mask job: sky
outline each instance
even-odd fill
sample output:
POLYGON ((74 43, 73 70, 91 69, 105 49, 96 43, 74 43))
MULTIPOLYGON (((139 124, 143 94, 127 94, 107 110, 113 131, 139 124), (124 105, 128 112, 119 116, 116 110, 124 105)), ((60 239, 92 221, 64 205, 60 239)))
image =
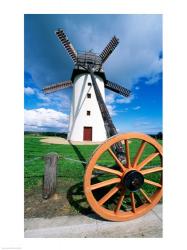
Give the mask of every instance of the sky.
POLYGON ((114 123, 119 133, 128 132, 141 132, 151 134, 155 134, 162 131, 162 62, 163 58, 162 41, 162 15, 142 15, 138 14, 122 15, 110 15, 106 14, 102 15, 79 15, 26 14, 24 22, 24 107, 25 131, 43 131, 66 132, 68 127, 70 109, 72 92, 72 88, 65 89, 57 92, 46 95, 42 93, 42 88, 54 83, 70 79, 73 68, 73 64, 71 59, 59 41, 54 32, 57 28, 62 28, 65 32, 77 51, 87 51, 91 49, 97 53, 101 53, 114 34, 119 38, 120 42, 103 66, 105 73, 107 79, 129 89, 133 92, 130 97, 126 98, 109 90, 105 90, 106 100, 106 104, 112 117, 114 123))

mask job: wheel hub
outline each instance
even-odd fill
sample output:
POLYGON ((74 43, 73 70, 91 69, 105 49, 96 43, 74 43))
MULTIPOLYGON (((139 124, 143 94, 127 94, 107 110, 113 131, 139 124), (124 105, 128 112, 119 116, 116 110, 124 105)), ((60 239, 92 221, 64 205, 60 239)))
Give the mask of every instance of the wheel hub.
POLYGON ((144 183, 144 176, 139 172, 135 170, 132 170, 130 171, 125 175, 123 179, 123 183, 125 187, 126 188, 132 192, 134 192, 141 188, 141 187, 144 183))

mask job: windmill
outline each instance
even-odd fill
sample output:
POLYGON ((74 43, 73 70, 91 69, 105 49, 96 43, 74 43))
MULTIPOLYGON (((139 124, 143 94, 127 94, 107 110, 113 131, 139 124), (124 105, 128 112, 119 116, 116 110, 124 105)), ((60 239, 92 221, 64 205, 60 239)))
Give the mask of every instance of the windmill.
MULTIPOLYGON (((125 97, 127 97, 131 94, 129 90, 121 86, 106 79, 105 74, 103 69, 103 65, 107 60, 119 43, 119 39, 114 36, 99 55, 91 51, 85 52, 77 52, 62 29, 58 29, 55 33, 62 44, 65 48, 74 63, 74 67, 71 79, 48 86, 43 89, 44 93, 48 94, 60 90, 71 87, 73 87, 73 95, 72 99, 70 117, 68 137, 69 141, 81 141, 85 140, 100 141, 104 141, 105 139, 117 134, 117 132, 105 103, 104 88, 108 89, 125 97)), ((121 145, 116 144, 118 154, 122 149, 121 145)))
POLYGON ((62 29, 60 29, 55 32, 61 42, 74 62, 74 67, 71 80, 54 84, 43 89, 45 93, 51 93, 69 87, 73 87, 73 95, 71 107, 70 120, 68 138, 70 140, 95 140, 97 139, 102 140, 108 137, 109 139, 102 143, 93 153, 85 169, 84 182, 84 192, 88 202, 93 211, 105 219, 113 221, 124 221, 139 217, 152 209, 160 200, 162 196, 162 146, 154 139, 150 136, 134 132, 123 134, 118 134, 105 103, 104 88, 108 89, 125 97, 130 96, 130 91, 123 87, 106 79, 102 66, 106 61, 117 46, 120 41, 114 36, 99 56, 91 51, 83 53, 78 53, 70 42, 62 29), (106 152, 112 156, 113 165, 106 163, 102 164, 100 160, 102 156, 106 152), (136 145, 140 145, 135 155, 128 143, 134 140, 136 141, 136 145), (156 159, 155 167, 153 164, 152 159, 156 159), (154 187, 148 189, 146 185, 154 187), (102 178, 96 178, 100 175, 102 178))

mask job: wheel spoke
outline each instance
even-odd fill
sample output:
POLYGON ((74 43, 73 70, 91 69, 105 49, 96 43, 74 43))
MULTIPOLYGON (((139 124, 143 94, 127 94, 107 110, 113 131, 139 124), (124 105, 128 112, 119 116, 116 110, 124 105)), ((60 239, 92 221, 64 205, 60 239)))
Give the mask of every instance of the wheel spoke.
POLYGON ((159 155, 159 152, 155 152, 157 153, 153 153, 151 154, 139 164, 136 168, 137 170, 141 170, 144 166, 152 160, 159 155))
POLYGON ((116 186, 114 187, 106 194, 98 201, 99 205, 102 205, 108 200, 119 190, 119 186, 116 186))
POLYGON ((144 150, 147 143, 146 141, 142 141, 142 142, 134 159, 133 166, 133 168, 136 167, 137 164, 144 150))
POLYGON ((143 189, 140 188, 140 191, 141 193, 144 197, 149 203, 152 203, 151 199, 150 199, 143 189))
POLYGON ((121 180, 121 178, 115 178, 101 182, 91 185, 91 190, 93 190, 103 187, 116 183, 119 183, 121 180))
POLYGON ((123 173, 117 170, 112 169, 107 167, 101 166, 96 165, 94 168, 95 169, 110 173, 115 174, 121 177, 123 174, 123 173))
POLYGON ((163 170, 163 168, 159 167, 155 167, 147 169, 141 171, 142 174, 144 175, 152 173, 159 172, 163 170))
POLYGON ((109 147, 108 150, 111 155, 119 166, 120 166, 124 173, 126 170, 126 169, 117 157, 109 147))
POLYGON ((135 201, 134 194, 132 191, 130 194, 131 202, 132 210, 135 214, 136 210, 135 201))
POLYGON ((139 133, 127 133, 113 136, 100 145, 93 154, 87 166, 84 177, 84 192, 88 203, 92 210, 104 219, 112 221, 125 221, 134 219, 147 213, 159 202, 162 197, 162 173, 163 169, 162 158, 162 145, 150 136, 139 133), (103 158, 105 154, 109 157, 113 164, 101 164, 103 158), (138 141, 137 147, 134 148, 134 140, 138 141))
POLYGON ((163 186, 159 183, 154 182, 147 179, 144 179, 144 183, 146 183, 160 188, 163 186))
POLYGON ((120 197, 118 201, 117 206, 115 210, 116 214, 120 209, 125 196, 125 190, 124 188, 121 192, 120 197))
POLYGON ((131 167, 130 154, 129 144, 128 140, 125 140, 125 150, 126 154, 127 166, 129 169, 131 167))

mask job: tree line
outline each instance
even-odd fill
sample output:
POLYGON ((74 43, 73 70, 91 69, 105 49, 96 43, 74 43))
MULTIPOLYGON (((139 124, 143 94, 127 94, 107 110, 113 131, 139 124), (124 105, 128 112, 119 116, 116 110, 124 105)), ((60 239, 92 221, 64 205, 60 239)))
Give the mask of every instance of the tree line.
POLYGON ((66 139, 67 137, 67 133, 63 132, 42 132, 28 131, 24 131, 24 135, 28 135, 43 136, 54 136, 61 137, 66 139))
MULTIPOLYGON (((67 133, 63 132, 41 132, 29 131, 25 131, 24 134, 26 135, 28 134, 38 136, 54 136, 61 137, 67 139, 67 133)), ((156 139, 158 139, 162 140, 163 138, 163 133, 161 132, 156 133, 158 134, 148 134, 152 137, 156 139)))

